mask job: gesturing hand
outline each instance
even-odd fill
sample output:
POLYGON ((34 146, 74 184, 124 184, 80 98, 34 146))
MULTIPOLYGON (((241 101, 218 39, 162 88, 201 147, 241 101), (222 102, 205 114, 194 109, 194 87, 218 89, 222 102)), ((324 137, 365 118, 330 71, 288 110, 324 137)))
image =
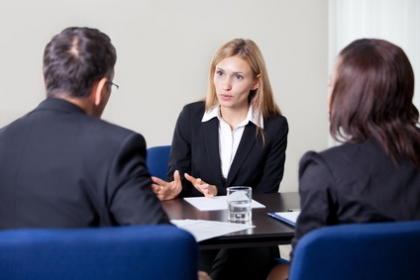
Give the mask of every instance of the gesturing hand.
POLYGON ((210 198, 217 195, 217 187, 214 185, 210 185, 199 178, 196 178, 186 173, 184 175, 187 180, 191 182, 194 187, 199 191, 205 195, 205 197, 210 197, 210 198))
POLYGON ((182 190, 182 185, 179 172, 177 169, 174 173, 174 181, 170 182, 167 182, 157 177, 152 176, 152 181, 156 184, 152 184, 152 188, 153 190, 156 194, 158 198, 162 201, 166 200, 170 200, 176 198, 182 190))

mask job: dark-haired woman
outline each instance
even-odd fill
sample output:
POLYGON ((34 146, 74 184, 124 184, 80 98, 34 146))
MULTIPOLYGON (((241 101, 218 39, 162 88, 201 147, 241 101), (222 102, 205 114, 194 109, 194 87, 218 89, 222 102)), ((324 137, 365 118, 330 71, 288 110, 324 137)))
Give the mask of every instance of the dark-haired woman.
MULTIPOLYGON (((293 249, 305 233, 321 227, 340 224, 414 220, 420 219, 420 132, 418 128, 419 113, 412 102, 414 91, 414 74, 408 58, 401 48, 387 41, 374 39, 361 39, 353 42, 341 51, 331 78, 329 94, 330 132, 333 137, 344 144, 319 153, 307 152, 300 161, 299 180, 299 189, 301 200, 301 213, 297 222, 295 236, 292 242, 293 249)), ((287 266, 278 265, 271 273, 268 279, 284 279, 287 275, 287 266)))

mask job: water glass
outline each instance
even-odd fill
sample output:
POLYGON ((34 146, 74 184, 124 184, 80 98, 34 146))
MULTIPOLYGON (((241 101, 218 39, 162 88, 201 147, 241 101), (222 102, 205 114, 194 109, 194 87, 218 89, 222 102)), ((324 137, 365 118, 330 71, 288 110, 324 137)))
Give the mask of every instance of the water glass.
POLYGON ((252 188, 245 186, 233 186, 227 188, 228 217, 228 220, 232 222, 244 223, 252 221, 252 209, 251 205, 252 199, 252 188))

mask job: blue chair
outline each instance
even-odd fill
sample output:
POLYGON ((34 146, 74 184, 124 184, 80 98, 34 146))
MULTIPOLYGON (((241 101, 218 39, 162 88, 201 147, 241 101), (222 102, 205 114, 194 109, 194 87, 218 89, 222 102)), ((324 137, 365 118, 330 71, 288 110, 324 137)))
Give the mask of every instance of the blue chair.
POLYGON ((325 227, 308 233, 298 243, 294 251, 293 259, 289 274, 289 280, 324 279, 322 280, 335 279, 345 280, 350 279, 366 280, 379 279, 420 279, 420 221, 413 221, 409 222, 395 222, 360 224, 342 225, 325 227))
POLYGON ((170 154, 171 145, 165 145, 161 146, 154 146, 147 149, 147 154, 146 163, 149 170, 150 174, 164 180, 168 169, 169 154, 170 154))
POLYGON ((35 279, 50 280, 85 279, 93 280, 122 279, 126 280, 135 279, 177 279, 181 280, 190 279, 197 279, 199 252, 197 243, 190 233, 174 226, 166 225, 150 225, 146 226, 129 226, 83 229, 24 229, 4 230, 0 231, 0 279, 12 280, 17 279, 24 280, 35 279))

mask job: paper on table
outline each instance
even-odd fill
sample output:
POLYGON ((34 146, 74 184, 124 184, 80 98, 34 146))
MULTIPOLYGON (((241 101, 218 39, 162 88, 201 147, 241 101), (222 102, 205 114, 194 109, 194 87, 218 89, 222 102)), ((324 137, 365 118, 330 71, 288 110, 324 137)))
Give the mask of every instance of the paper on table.
MULTIPOLYGON (((227 197, 225 196, 216 196, 212 198, 202 197, 192 197, 184 198, 185 200, 201 211, 223 210, 227 210, 227 197)), ((265 208, 265 205, 262 204, 254 200, 252 200, 251 207, 254 208, 265 208)))
POLYGON ((291 212, 269 212, 268 215, 274 218, 284 222, 295 227, 297 219, 300 213, 300 211, 293 211, 291 212))
POLYGON ((171 222, 178 227, 190 232, 195 238, 197 242, 227 234, 234 232, 251 228, 253 228, 256 226, 244 224, 238 224, 234 223, 213 221, 201 220, 195 220, 187 219, 185 220, 171 220, 171 222))

